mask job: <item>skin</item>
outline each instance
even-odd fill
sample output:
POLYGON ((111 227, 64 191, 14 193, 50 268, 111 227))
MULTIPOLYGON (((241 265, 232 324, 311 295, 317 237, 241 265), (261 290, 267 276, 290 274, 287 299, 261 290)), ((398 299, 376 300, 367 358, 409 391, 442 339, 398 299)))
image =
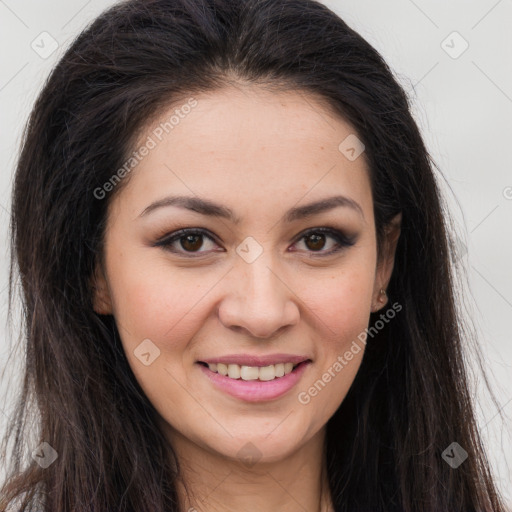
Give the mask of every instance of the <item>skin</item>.
MULTIPOLYGON (((95 312, 115 316, 128 361, 138 382, 160 415, 159 421, 184 468, 183 479, 178 488, 183 511, 328 511, 329 507, 323 447, 326 424, 345 397, 361 364, 363 349, 306 405, 298 402, 298 393, 309 389, 351 345, 368 325, 370 312, 380 310, 386 302, 378 292, 389 284, 400 227, 400 217, 390 226, 381 262, 377 262, 372 196, 364 153, 352 162, 337 147, 354 129, 312 96, 296 92, 270 92, 260 87, 243 85, 195 95, 198 105, 142 159, 111 203, 105 237, 104 262, 96 268, 95 312), (234 353, 264 354, 281 352, 306 355, 313 361, 295 387, 276 400, 253 403, 234 398, 215 388, 204 375, 196 361, 234 353), (238 224, 174 206, 160 207, 140 216, 148 206, 171 195, 199 196, 229 207, 240 220, 238 224), (289 209, 335 195, 346 196, 359 203, 362 213, 348 207, 337 207, 290 223, 283 219, 289 209), (355 243, 331 255, 319 256, 336 246, 337 241, 328 234, 320 242, 299 236, 307 229, 331 226, 355 238, 355 243), (218 239, 205 237, 183 247, 184 238, 171 244, 178 253, 154 245, 159 239, 182 228, 204 228, 218 239), (147 367, 133 353, 146 338, 159 348, 161 354, 147 367), (250 235, 264 251, 249 264, 235 250, 250 235), (251 445, 257 461, 249 467, 238 452, 251 445), (194 496, 186 495, 184 484, 194 496)), ((140 139, 142 144, 160 121, 168 120, 175 106, 145 129, 140 139)))

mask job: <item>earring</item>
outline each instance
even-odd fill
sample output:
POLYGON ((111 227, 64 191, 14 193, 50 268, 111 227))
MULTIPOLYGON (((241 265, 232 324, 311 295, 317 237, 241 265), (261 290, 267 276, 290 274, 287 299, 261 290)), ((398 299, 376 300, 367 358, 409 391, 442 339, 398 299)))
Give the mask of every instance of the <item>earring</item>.
POLYGON ((386 297, 386 292, 382 287, 380 290, 379 302, 384 302, 386 297))

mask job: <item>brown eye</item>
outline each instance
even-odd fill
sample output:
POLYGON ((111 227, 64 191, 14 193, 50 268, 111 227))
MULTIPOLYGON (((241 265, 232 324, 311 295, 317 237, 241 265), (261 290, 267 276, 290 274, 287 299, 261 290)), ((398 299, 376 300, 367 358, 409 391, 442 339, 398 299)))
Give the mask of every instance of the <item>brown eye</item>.
POLYGON ((307 235, 305 238, 306 242, 306 246, 310 249, 314 251, 322 250, 325 244, 325 240, 326 238, 324 234, 320 235, 313 233, 314 234, 307 235))
POLYGON ((213 237, 198 229, 183 229, 162 238, 155 245, 171 252, 187 256, 196 254, 200 255, 215 252, 215 246, 217 245, 213 237), (208 248, 208 241, 212 245, 208 248))
POLYGON ((187 235, 180 238, 180 243, 183 249, 187 251, 196 251, 202 247, 203 243, 203 235, 187 235))
MULTIPOLYGON (((154 244, 155 246, 162 247, 166 250, 184 256, 196 257, 200 255, 205 255, 215 252, 223 252, 224 250, 220 248, 213 237, 205 231, 200 229, 188 229, 179 230, 164 237, 154 244), (212 245, 210 251, 208 247, 208 242, 212 245)), ((349 237, 340 231, 330 228, 316 228, 304 233, 295 244, 300 243, 304 243, 306 249, 300 249, 313 256, 328 256, 355 244, 356 240, 356 236, 349 237), (329 238, 331 242, 329 245, 329 238)))
POLYGON ((310 256, 328 256, 351 246, 355 244, 357 236, 348 236, 339 230, 332 228, 322 227, 318 228, 312 229, 305 233, 303 233, 296 243, 303 243, 305 247, 305 251, 310 253, 310 256))

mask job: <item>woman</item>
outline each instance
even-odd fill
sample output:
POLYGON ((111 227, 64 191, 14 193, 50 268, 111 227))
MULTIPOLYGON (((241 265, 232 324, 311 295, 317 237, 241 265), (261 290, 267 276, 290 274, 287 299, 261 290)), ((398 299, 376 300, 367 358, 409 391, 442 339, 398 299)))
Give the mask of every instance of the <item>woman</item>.
POLYGON ((2 510, 16 502, 19 510, 77 511, 448 511, 503 511, 477 432, 461 349, 463 338, 455 303, 449 237, 432 163, 408 108, 407 97, 378 53, 325 6, 310 0, 129 0, 109 9, 78 37, 53 71, 31 114, 16 174, 13 199, 13 266, 18 266, 23 290, 27 356, 24 386, 12 432, 22 431, 32 397, 40 413, 40 430, 27 467, 17 463, 25 447, 22 435, 16 437, 10 479, 4 484, 2 510))

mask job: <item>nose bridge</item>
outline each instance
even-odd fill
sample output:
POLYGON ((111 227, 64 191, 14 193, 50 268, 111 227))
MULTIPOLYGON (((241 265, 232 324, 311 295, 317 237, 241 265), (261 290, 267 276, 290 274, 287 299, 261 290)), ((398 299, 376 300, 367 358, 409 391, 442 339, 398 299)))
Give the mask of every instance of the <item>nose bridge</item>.
POLYGON ((243 242, 237 250, 250 249, 235 260, 235 266, 229 285, 230 289, 224 298, 219 311, 221 321, 228 327, 242 327, 249 331, 254 337, 267 337, 284 326, 294 324, 298 318, 298 308, 292 299, 294 295, 285 284, 284 276, 280 276, 280 267, 275 257, 270 250, 265 250, 260 246, 259 255, 254 256, 256 248, 250 240, 245 247, 243 242), (253 250, 251 257, 246 256, 253 250))
POLYGON ((243 283, 242 287, 245 297, 249 298, 252 306, 265 305, 277 306, 283 299, 282 281, 277 276, 278 272, 276 263, 270 251, 266 251, 252 263, 243 262, 239 262, 241 269, 239 276, 243 283))
POLYGON ((261 243, 252 237, 247 237, 239 245, 236 249, 238 257, 235 261, 235 265, 237 268, 237 278, 242 279, 245 286, 246 295, 248 293, 253 294, 253 299, 260 300, 267 298, 266 302, 272 299, 274 294, 279 294, 280 290, 277 289, 280 282, 275 275, 279 265, 276 256, 270 246, 270 239, 264 247, 265 241, 261 243))

